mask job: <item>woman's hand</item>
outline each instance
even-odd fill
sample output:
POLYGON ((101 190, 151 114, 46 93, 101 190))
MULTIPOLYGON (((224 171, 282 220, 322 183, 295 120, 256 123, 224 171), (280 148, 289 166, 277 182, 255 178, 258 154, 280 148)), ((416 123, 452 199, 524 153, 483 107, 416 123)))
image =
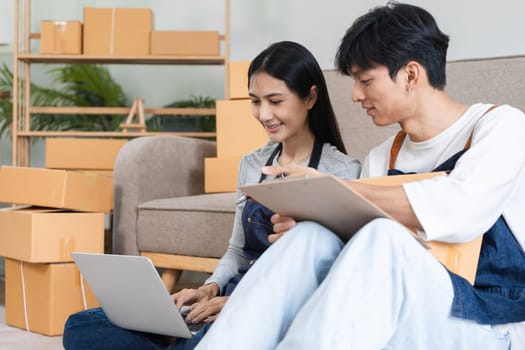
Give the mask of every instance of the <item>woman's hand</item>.
POLYGON ((311 177, 323 175, 322 173, 313 168, 300 165, 296 164, 291 164, 284 166, 265 166, 261 168, 261 173, 275 177, 283 176, 313 176, 311 177))
POLYGON ((228 296, 220 296, 218 297, 214 297, 208 300, 203 300, 192 305, 191 310, 186 317, 186 322, 190 323, 197 323, 201 322, 210 323, 214 321, 217 317, 220 312, 228 299, 228 296))
POLYGON ((272 244, 284 235, 285 233, 296 225, 296 221, 290 217, 280 216, 279 214, 275 214, 271 217, 271 221, 273 224, 274 233, 268 235, 268 241, 272 244))
POLYGON ((172 298, 176 305, 180 309, 184 305, 193 304, 198 302, 205 301, 209 300, 218 295, 219 289, 216 283, 212 283, 202 286, 197 289, 184 289, 172 295, 172 298))

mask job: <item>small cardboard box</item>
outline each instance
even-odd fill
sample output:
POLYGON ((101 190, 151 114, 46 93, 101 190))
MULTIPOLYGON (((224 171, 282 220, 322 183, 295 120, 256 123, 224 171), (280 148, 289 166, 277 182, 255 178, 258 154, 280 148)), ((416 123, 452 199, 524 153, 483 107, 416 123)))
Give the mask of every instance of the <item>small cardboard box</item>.
POLYGON ((229 99, 244 99, 249 98, 248 89, 248 71, 251 61, 230 61, 228 70, 229 88, 229 99))
POLYGON ((209 158, 205 158, 205 193, 224 192, 232 192, 237 191, 239 166, 241 157, 239 156, 235 157, 209 158))
POLYGON ((250 100, 229 100, 225 101, 216 101, 216 124, 217 158, 236 156, 241 156, 254 151, 264 145, 268 142, 268 136, 258 120, 254 118, 251 112, 250 100))
POLYGON ((41 31, 40 54, 82 54, 82 24, 78 21, 41 21, 41 31))
POLYGON ((30 205, 90 212, 110 212, 113 204, 113 196, 112 179, 105 176, 62 170, 55 170, 39 168, 19 167, 1 166, 0 171, 0 202, 30 205))
POLYGON ((150 49, 150 35, 152 28, 153 17, 151 9, 145 8, 102 8, 84 7, 84 55, 90 55, 113 56, 145 56, 149 55, 150 49))
POLYGON ((46 168, 56 169, 109 170, 113 170, 115 160, 120 150, 127 140, 123 139, 87 139, 47 138, 46 143, 45 164, 46 168))
POLYGON ((8 325, 51 336, 62 334, 65 322, 70 315, 85 309, 100 306, 84 279, 81 284, 81 274, 74 263, 44 264, 33 264, 5 258, 6 292, 5 290, 6 321, 8 325))
POLYGON ((155 55, 162 56, 166 55, 171 56, 218 56, 220 51, 219 40, 219 33, 215 31, 151 31, 151 55, 155 55))
POLYGON ((97 253, 104 253, 104 213, 96 213, 68 212, 44 208, 29 207, 21 208, 12 207, 0 209, 0 255, 13 259, 35 263, 72 262, 71 252, 78 251, 97 253))

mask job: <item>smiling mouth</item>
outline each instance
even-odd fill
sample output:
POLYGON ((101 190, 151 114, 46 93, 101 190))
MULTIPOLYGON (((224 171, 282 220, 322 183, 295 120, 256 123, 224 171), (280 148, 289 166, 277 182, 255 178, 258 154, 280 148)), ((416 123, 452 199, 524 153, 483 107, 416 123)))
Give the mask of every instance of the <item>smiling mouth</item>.
POLYGON ((285 123, 279 122, 281 123, 267 124, 264 125, 267 130, 271 132, 276 131, 279 127, 283 125, 285 123))
POLYGON ((376 108, 372 107, 363 107, 368 115, 370 115, 370 112, 376 108))

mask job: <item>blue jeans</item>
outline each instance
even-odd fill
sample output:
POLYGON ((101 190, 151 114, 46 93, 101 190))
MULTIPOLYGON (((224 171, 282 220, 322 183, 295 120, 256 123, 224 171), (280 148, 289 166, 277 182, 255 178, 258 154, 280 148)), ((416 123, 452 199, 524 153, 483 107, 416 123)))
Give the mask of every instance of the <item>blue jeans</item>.
POLYGON ((414 239, 404 227, 388 219, 377 219, 364 226, 341 250, 341 243, 332 232, 315 223, 301 222, 270 247, 258 260, 237 286, 211 329, 198 345, 197 349, 223 350, 312 349, 354 349, 365 350, 388 349, 459 349, 508 350, 510 346, 506 327, 480 325, 474 322, 451 317, 450 312, 453 295, 453 289, 447 270, 414 239))
POLYGON ((194 348, 207 331, 211 324, 205 326, 196 334, 190 339, 181 338, 176 340, 166 336, 123 329, 112 324, 107 317, 101 308, 97 308, 84 311, 71 315, 64 326, 63 345, 66 350, 88 349, 93 350, 116 350, 121 349, 131 350, 135 349, 148 350, 189 350, 194 348))

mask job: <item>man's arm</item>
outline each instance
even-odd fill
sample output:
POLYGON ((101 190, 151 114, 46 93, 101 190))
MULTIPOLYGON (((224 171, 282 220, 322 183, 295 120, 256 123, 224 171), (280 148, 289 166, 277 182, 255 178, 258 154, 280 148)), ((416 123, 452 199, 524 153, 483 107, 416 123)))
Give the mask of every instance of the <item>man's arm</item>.
POLYGON ((381 186, 350 181, 346 181, 346 184, 360 194, 386 212, 403 225, 421 230, 422 228, 421 224, 417 218, 401 185, 389 186, 381 186))

